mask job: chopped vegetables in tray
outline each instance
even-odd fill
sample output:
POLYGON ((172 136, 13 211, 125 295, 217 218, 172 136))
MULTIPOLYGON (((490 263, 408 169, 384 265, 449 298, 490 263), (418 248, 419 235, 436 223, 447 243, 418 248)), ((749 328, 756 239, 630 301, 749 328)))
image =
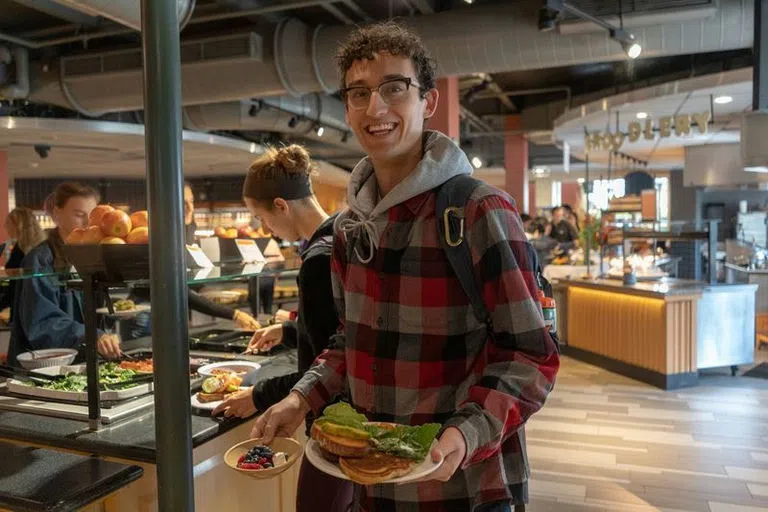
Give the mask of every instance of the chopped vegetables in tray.
MULTIPOLYGON (((138 374, 136 371, 122 368, 116 363, 110 362, 99 365, 99 384, 106 390, 116 390, 130 388, 141 384, 142 383, 126 382, 135 378, 138 374)), ((84 392, 87 388, 87 374, 68 373, 63 379, 39 386, 43 388, 61 391, 76 392, 84 392)))

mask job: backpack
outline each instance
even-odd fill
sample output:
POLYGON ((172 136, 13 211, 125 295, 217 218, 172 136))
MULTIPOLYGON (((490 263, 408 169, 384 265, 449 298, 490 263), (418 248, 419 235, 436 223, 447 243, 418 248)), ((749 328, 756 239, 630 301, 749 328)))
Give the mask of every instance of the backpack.
MULTIPOLYGON (((459 175, 445 182, 437 191, 436 204, 436 217, 438 233, 441 245, 452 268, 469 299, 475 316, 478 320, 486 325, 490 333, 493 333, 492 322, 490 315, 484 303, 483 298, 474 274, 471 252, 467 244, 463 243, 464 227, 464 208, 473 192, 482 182, 469 175, 459 175)), ((546 296, 552 297, 552 288, 550 283, 543 275, 536 251, 531 245, 527 244, 527 251, 531 264, 531 268, 535 268, 535 275, 539 289, 543 290, 546 296)), ((557 346, 559 341, 555 333, 550 332, 557 346)))

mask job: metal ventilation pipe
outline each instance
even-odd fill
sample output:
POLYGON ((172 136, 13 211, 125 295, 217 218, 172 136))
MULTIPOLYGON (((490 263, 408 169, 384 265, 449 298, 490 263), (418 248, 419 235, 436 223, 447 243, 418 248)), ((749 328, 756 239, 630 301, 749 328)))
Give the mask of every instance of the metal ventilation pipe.
MULTIPOLYGON (((315 103, 310 100, 302 107, 300 98, 295 100, 283 97, 253 101, 231 102, 188 106, 181 109, 185 128, 196 131, 227 130, 270 132, 289 134, 317 141, 328 145, 345 148, 351 151, 363 153, 362 149, 350 129, 339 119, 333 119, 330 111, 325 115, 308 107, 315 103), (317 130, 322 125, 324 130, 321 136, 317 130)), ((341 103, 331 98, 325 98, 323 103, 331 106, 334 102, 341 103)))
POLYGON ((20 47, 15 47, 12 51, 8 51, 5 47, 0 47, 0 64, 9 64, 15 61, 15 82, 3 85, 0 89, 0 98, 21 99, 27 98, 30 92, 30 83, 29 62, 27 49, 20 47))
MULTIPOLYGON (((87 14, 91 16, 98 16, 106 18, 141 32, 141 21, 140 2, 137 0, 55 0, 57 3, 87 14)), ((180 20, 180 26, 184 26, 190 18, 194 10, 195 4, 195 0, 177 0, 178 19, 180 20)))

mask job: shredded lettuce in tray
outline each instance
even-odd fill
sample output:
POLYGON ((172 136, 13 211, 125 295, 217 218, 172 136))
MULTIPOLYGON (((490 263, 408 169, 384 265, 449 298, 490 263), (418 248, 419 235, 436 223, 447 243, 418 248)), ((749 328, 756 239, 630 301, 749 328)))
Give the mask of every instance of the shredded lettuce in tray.
MULTIPOLYGON (((120 367, 117 363, 110 362, 99 365, 99 384, 106 390, 117 390, 130 388, 139 385, 139 383, 125 383, 138 375, 134 370, 124 369, 120 367)), ((87 378, 86 374, 69 373, 62 379, 43 385, 37 385, 42 388, 61 391, 76 392, 84 392, 87 388, 87 378)), ((29 385, 36 385, 30 381, 27 381, 29 385)))

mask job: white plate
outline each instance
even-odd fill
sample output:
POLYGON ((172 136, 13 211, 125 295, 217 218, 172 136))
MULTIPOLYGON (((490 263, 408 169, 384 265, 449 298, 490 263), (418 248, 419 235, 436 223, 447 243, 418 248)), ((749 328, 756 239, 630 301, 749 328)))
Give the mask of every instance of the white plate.
MULTIPOLYGON (((223 361, 209 364, 200 367, 197 372, 200 376, 208 377, 214 375, 210 372, 214 369, 219 368, 229 369, 242 368, 248 368, 247 373, 260 369, 261 365, 258 363, 242 360, 234 360, 230 361, 223 361)), ((247 374, 241 374, 240 377, 243 377, 247 374)))
MULTIPOLYGON (((314 439, 309 439, 305 448, 305 454, 307 458, 316 468, 325 473, 340 479, 347 480, 352 480, 346 476, 338 465, 327 460, 322 454, 319 444, 314 439)), ((433 462, 429 452, 424 460, 419 464, 415 466, 411 472, 404 476, 388 480, 382 483, 406 483, 426 477, 437 470, 443 462, 442 458, 437 462, 433 462)), ((431 446, 434 447, 437 442, 436 439, 431 446)))
POLYGON ((137 304, 134 309, 123 311, 115 311, 114 313, 110 313, 107 307, 104 307, 96 309, 97 314, 105 315, 113 317, 128 318, 135 316, 140 313, 147 312, 151 310, 150 306, 146 304, 137 304))
MULTIPOLYGON (((198 400, 197 393, 196 393, 191 396, 191 407, 202 410, 212 410, 214 409, 224 401, 222 400, 210 402, 202 402, 198 400)), ((241 387, 241 390, 247 388, 241 387)))

